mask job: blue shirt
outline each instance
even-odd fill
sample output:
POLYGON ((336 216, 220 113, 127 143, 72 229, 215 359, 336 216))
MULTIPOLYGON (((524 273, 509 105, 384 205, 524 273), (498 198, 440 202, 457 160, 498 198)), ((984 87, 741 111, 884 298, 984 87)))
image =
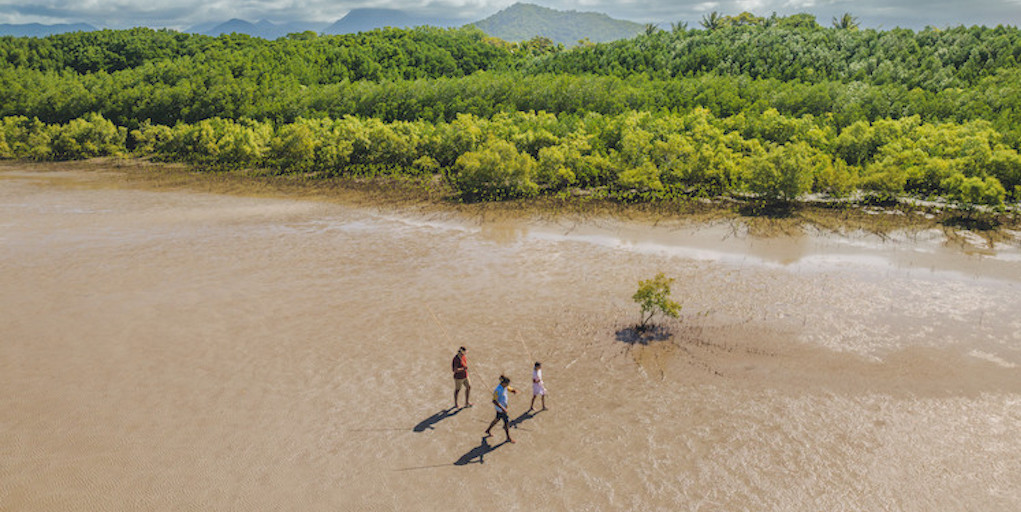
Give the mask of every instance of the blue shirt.
MULTIPOLYGON (((493 394, 493 401, 497 402, 501 405, 506 409, 508 406, 508 401, 507 388, 501 384, 496 387, 493 394)), ((498 413, 503 411, 494 404, 494 407, 498 413)))

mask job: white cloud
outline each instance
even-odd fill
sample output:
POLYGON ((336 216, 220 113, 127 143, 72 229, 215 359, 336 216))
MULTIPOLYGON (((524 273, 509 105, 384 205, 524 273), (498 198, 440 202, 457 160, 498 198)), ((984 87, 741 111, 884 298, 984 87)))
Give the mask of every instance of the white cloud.
POLYGON ((813 0, 789 0, 785 2, 785 6, 790 8, 799 9, 807 9, 816 6, 817 2, 813 0))
POLYGON ((710 12, 718 8, 720 4, 717 2, 703 2, 693 6, 695 11, 703 11, 710 12))
POLYGON ((742 12, 746 11, 751 12, 762 12, 764 7, 768 3, 764 0, 739 0, 736 2, 738 9, 742 12))

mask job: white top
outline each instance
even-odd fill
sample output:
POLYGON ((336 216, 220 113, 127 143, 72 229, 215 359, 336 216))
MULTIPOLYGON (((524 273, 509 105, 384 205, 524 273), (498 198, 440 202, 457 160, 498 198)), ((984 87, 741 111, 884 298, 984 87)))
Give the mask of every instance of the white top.
POLYGON ((544 384, 542 380, 542 376, 541 369, 533 369, 533 382, 532 386, 534 395, 545 395, 546 392, 544 384))

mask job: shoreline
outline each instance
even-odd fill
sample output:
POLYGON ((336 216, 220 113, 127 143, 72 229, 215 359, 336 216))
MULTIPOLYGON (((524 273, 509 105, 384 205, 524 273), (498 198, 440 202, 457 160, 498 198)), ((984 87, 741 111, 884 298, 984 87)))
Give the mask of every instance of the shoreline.
POLYGON ((938 272, 942 279, 1005 279, 1011 282, 1019 279, 1015 266, 1021 261, 1021 228, 1000 227, 994 230, 973 230, 941 224, 935 216, 918 211, 850 207, 838 210, 805 206, 784 217, 742 215, 730 202, 689 202, 682 204, 628 204, 572 198, 466 203, 452 201, 440 188, 401 179, 303 178, 257 171, 201 171, 184 164, 156 163, 141 159, 100 159, 56 163, 0 162, 0 172, 8 176, 23 174, 39 178, 49 173, 58 181, 80 187, 220 194, 228 197, 278 199, 351 206, 388 215, 417 219, 443 226, 458 225, 481 231, 482 236, 496 240, 527 239, 554 239, 700 261, 785 268, 793 272, 823 272, 841 265, 857 268, 866 275, 892 271, 924 278, 927 273, 938 272), (74 174, 71 181, 55 178, 62 173, 74 174))
POLYGON ((277 173, 268 169, 213 171, 188 164, 157 162, 142 158, 104 157, 63 162, 0 161, 0 169, 23 168, 38 172, 77 170, 91 172, 116 170, 121 178, 107 183, 133 184, 139 188, 199 191, 247 197, 270 197, 351 203, 371 207, 453 212, 469 216, 495 215, 516 218, 554 219, 562 216, 601 217, 656 223, 663 222, 700 223, 716 221, 739 221, 757 236, 770 237, 789 235, 810 226, 837 235, 856 231, 869 233, 882 237, 900 231, 911 233, 932 229, 942 229, 949 240, 965 243, 979 236, 991 249, 994 244, 1005 243, 1021 247, 1021 212, 968 212, 950 206, 913 199, 906 202, 875 204, 865 201, 801 201, 785 211, 758 207, 756 202, 729 198, 698 199, 627 203, 596 197, 586 193, 500 201, 460 202, 437 178, 417 179, 404 176, 352 177, 311 177, 277 173))

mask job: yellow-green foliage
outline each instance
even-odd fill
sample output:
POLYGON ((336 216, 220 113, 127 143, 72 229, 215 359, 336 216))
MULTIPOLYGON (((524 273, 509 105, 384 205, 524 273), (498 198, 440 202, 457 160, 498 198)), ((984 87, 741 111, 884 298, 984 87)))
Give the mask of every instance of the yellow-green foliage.
POLYGON ((0 155, 4 158, 19 158, 37 160, 48 159, 52 157, 50 144, 51 140, 51 127, 42 123, 37 119, 29 119, 23 116, 4 117, 2 125, 4 145, 0 149, 5 151, 0 155))
POLYGON ((68 160, 117 155, 121 154, 125 151, 126 129, 115 125, 98 114, 92 113, 80 119, 74 119, 63 125, 47 125, 35 119, 29 119, 23 116, 5 117, 0 124, 0 158, 19 158, 37 160, 68 160))
POLYGON ((425 143, 427 152, 434 158, 441 167, 451 167, 462 154, 475 150, 486 138, 485 128, 489 124, 488 120, 484 120, 469 114, 459 114, 452 122, 436 125, 432 135, 425 143))
POLYGON ((533 180, 536 166, 536 162, 530 155, 519 152, 514 145, 507 141, 493 139, 487 142, 478 151, 470 151, 460 156, 449 176, 454 187, 465 197, 471 199, 499 199, 511 197, 528 197, 538 192, 538 187, 533 180))
POLYGON ((618 176, 618 182, 619 186, 625 189, 634 189, 640 191, 662 191, 664 187, 660 179, 660 172, 658 168, 650 162, 644 162, 636 167, 632 167, 622 172, 618 176))
POLYGON ((127 141, 125 130, 97 114, 51 126, 23 116, 5 117, 0 124, 0 158, 51 159, 83 158, 124 153, 129 141, 136 155, 228 168, 271 167, 284 172, 303 172, 333 175, 379 169, 390 173, 443 174, 453 188, 468 200, 522 197, 574 187, 601 188, 609 194, 638 199, 751 192, 771 201, 793 201, 809 191, 843 197, 860 189, 891 198, 908 193, 922 197, 948 195, 963 204, 998 204, 1021 189, 1021 157, 1009 138, 984 121, 961 123, 923 123, 916 117, 855 123, 839 132, 815 117, 787 118, 772 110, 758 116, 739 115, 721 120, 706 109, 698 108, 682 113, 628 112, 618 115, 559 116, 542 112, 511 112, 490 119, 461 114, 451 122, 409 121, 386 122, 372 118, 299 118, 291 123, 216 118, 170 126, 142 123, 127 141), (978 179, 959 183, 953 175, 978 179), (987 192, 974 192, 979 182, 987 192))
POLYGON ((270 164, 288 171, 306 172, 311 171, 340 172, 349 164, 353 143, 348 131, 340 128, 343 121, 335 121, 328 119, 298 119, 296 122, 279 127, 271 142, 268 155, 270 164))
POLYGON ((434 174, 440 170, 439 164, 431 157, 426 155, 416 159, 411 166, 420 173, 430 175, 434 174))
POLYGON ((958 202, 966 208, 971 208, 976 205, 1001 206, 1006 196, 1006 191, 1000 182, 994 177, 981 178, 977 177, 966 177, 960 173, 956 173, 943 181, 942 186, 947 192, 948 197, 958 202))
POLYGON ((51 146, 52 158, 58 160, 82 159, 103 156, 120 155, 124 150, 127 131, 124 127, 117 127, 110 121, 93 112, 84 118, 74 119, 65 124, 52 127, 51 146))
POLYGON ((140 155, 154 155, 158 157, 164 157, 168 152, 166 145, 174 136, 174 131, 171 127, 163 125, 155 125, 147 121, 141 125, 138 129, 132 131, 131 136, 135 142, 135 152, 140 155))
MULTIPOLYGON (((0 159, 8 159, 13 158, 14 155, 11 147, 7 140, 7 133, 6 129, 0 129, 0 159)), ((8 120, 4 119, 4 123, 8 120)))
POLYGON ((560 189, 576 183, 577 179, 575 169, 581 166, 583 157, 581 153, 587 146, 583 139, 576 138, 571 141, 553 146, 544 147, 539 152, 538 165, 536 179, 537 184, 553 189, 560 189))
POLYGON ((995 131, 988 122, 976 121, 963 124, 950 123, 921 124, 910 119, 897 122, 885 122, 877 125, 886 129, 885 142, 876 150, 873 161, 867 163, 863 177, 863 188, 894 196, 905 191, 921 194, 936 194, 948 191, 943 182, 955 174, 982 179, 993 176, 1010 188, 1021 182, 1021 159, 1016 151, 1005 143, 1001 134, 995 131))
POLYGON ((1021 166, 1021 156, 1015 150, 1001 146, 998 146, 994 151, 988 169, 989 175, 997 178, 1006 189, 1014 191, 1012 196, 1016 200, 1021 200, 1021 166))
POLYGON ((857 167, 849 165, 839 158, 829 162, 825 161, 826 157, 820 154, 815 157, 822 160, 815 165, 814 183, 812 187, 812 191, 825 193, 835 197, 843 197, 848 195, 858 187, 859 171, 857 167))
POLYGON ((638 281, 639 286, 632 298, 641 308, 641 318, 640 327, 644 328, 657 312, 670 317, 677 318, 681 308, 680 304, 671 299, 671 286, 676 279, 668 278, 661 272, 651 279, 638 281))
MULTIPOLYGON (((166 140, 158 140, 157 145, 164 154, 172 159, 231 168, 250 167, 266 164, 264 158, 268 151, 273 132, 271 124, 249 120, 243 120, 236 122, 229 119, 213 118, 192 125, 182 124, 174 126, 166 140)), ((167 134, 155 134, 153 140, 167 134)))
POLYGON ((269 154, 271 160, 276 166, 299 172, 310 171, 315 167, 316 155, 319 148, 319 141, 307 122, 299 118, 297 122, 283 126, 278 130, 272 141, 269 154))
MULTIPOLYGON (((799 142, 782 146, 771 147, 766 154, 756 159, 752 165, 747 185, 751 191, 769 200, 792 201, 811 190, 817 167, 825 168, 832 165, 828 157, 803 142, 799 142)), ((819 173, 824 175, 826 170, 819 173)))

